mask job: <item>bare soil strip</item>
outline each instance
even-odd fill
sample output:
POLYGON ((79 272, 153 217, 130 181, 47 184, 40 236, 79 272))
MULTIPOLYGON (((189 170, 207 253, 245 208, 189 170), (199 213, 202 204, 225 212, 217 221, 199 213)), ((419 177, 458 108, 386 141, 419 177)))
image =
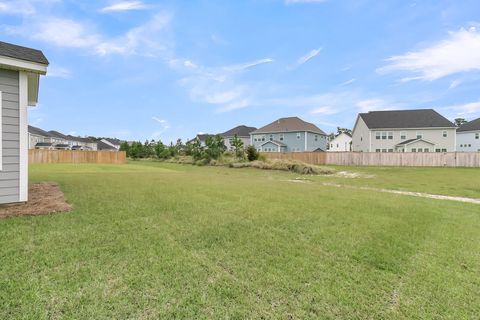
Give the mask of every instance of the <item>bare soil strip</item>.
POLYGON ((344 185, 331 183, 320 183, 325 186, 343 188, 361 190, 371 191, 378 192, 395 194, 411 196, 425 198, 440 200, 445 200, 461 202, 467 203, 480 204, 480 199, 469 198, 463 197, 450 196, 430 194, 426 193, 406 191, 395 190, 387 189, 383 189, 368 187, 360 187, 348 185, 344 185))
POLYGON ((71 210, 72 206, 66 201, 63 193, 56 183, 45 182, 43 183, 37 183, 29 186, 29 198, 27 203, 7 205, 0 206, 0 219, 2 218, 18 216, 25 216, 42 215, 54 213, 67 212, 71 210))

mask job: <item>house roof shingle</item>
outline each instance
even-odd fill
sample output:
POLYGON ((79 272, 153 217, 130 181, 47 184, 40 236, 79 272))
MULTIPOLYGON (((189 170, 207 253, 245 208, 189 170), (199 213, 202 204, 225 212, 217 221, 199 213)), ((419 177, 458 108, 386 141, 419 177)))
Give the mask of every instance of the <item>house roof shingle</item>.
POLYGON ((311 123, 305 121, 297 117, 287 117, 285 118, 281 118, 273 122, 250 133, 251 134, 267 133, 280 132, 295 132, 306 131, 323 135, 326 135, 325 132, 320 129, 315 125, 311 123))
POLYGON ((49 137, 50 135, 49 133, 39 128, 32 126, 28 125, 28 133, 35 135, 46 137, 49 137))
POLYGON ((16 45, 0 41, 0 56, 4 56, 17 59, 22 60, 33 62, 45 65, 49 65, 49 62, 44 55, 42 51, 34 49, 16 45))
POLYGON ((466 123, 460 126, 457 130, 457 132, 475 131, 480 130, 480 118, 473 120, 466 123))
POLYGON ((432 109, 417 109, 415 110, 405 110, 383 111, 373 111, 366 113, 361 113, 358 115, 362 118, 369 129, 382 129, 405 128, 455 128, 455 125, 447 119, 432 109))
POLYGON ((53 130, 49 131, 48 130, 48 134, 52 137, 60 138, 65 140, 69 140, 69 137, 57 131, 53 130))
POLYGON ((244 125, 240 125, 236 127, 229 130, 225 132, 220 134, 223 137, 233 137, 236 135, 239 137, 249 137, 250 133, 258 128, 253 127, 249 127, 244 125))
POLYGON ((287 145, 279 141, 275 140, 269 140, 265 142, 260 145, 262 146, 266 144, 271 143, 272 143, 278 146, 282 147, 286 147, 287 145))
POLYGON ((107 144, 100 140, 98 141, 97 142, 97 150, 114 150, 116 151, 117 149, 107 144))

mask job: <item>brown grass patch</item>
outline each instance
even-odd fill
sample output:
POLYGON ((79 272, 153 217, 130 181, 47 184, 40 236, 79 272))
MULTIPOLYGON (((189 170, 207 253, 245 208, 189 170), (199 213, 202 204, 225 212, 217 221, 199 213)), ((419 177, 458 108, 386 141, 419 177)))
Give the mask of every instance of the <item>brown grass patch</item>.
POLYGON ((29 186, 29 198, 27 203, 7 205, 0 206, 0 219, 3 218, 17 216, 25 216, 42 215, 54 213, 67 212, 71 210, 72 206, 66 202, 63 192, 59 188, 58 184, 49 182, 45 182, 43 183, 37 183, 29 186))

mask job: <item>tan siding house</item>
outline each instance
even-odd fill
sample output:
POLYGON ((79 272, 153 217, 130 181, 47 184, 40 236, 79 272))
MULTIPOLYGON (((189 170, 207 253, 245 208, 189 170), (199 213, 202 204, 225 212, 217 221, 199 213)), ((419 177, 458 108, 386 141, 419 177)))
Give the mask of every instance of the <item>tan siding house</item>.
POLYGON ((456 128, 454 124, 432 109, 419 109, 417 110, 375 111, 359 114, 353 131, 352 146, 353 151, 364 152, 451 152, 456 150, 456 128))

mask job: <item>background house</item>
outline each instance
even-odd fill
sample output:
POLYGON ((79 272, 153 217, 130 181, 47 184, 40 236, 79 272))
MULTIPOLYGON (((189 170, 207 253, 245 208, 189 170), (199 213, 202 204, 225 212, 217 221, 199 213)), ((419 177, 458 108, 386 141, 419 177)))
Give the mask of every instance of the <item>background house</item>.
POLYGON ((189 143, 190 143, 194 141, 195 140, 199 141, 201 146, 204 147, 206 146, 206 144, 205 142, 208 137, 213 137, 216 135, 212 134, 196 134, 198 135, 194 138, 186 142, 189 143))
POLYGON ((326 133, 313 124, 305 121, 297 117, 289 117, 285 118, 281 118, 265 126, 250 133, 251 143, 257 150, 265 152, 291 152, 314 151, 325 151, 327 146, 327 137, 326 133))
POLYGON ((432 109, 419 109, 417 110, 375 111, 359 114, 356 121, 352 137, 352 150, 363 152, 448 152, 455 151, 456 128, 454 124, 444 117, 432 109))
POLYGON ((28 147, 30 149, 34 149, 38 143, 52 145, 50 142, 46 142, 45 138, 50 136, 49 135, 46 131, 45 131, 39 128, 32 126, 28 125, 28 142, 29 140, 28 147))
POLYGON ((474 152, 480 151, 480 118, 476 119, 464 124, 457 129, 456 143, 457 147, 457 151, 474 152))
MULTIPOLYGON (((102 138, 100 141, 104 144, 108 145, 111 147, 112 147, 118 151, 120 148, 122 143, 126 142, 118 139, 108 138, 102 138)), ((103 144, 102 147, 104 147, 103 144)))
POLYGON ((242 140, 244 147, 246 147, 251 144, 250 133, 253 131, 257 129, 258 128, 253 127, 249 127, 244 125, 240 125, 225 132, 220 134, 223 137, 225 146, 227 147, 227 150, 232 150, 233 148, 231 144, 232 139, 236 136, 240 139, 242 140))
POLYGON ((0 109, 1 113, 0 130, 0 204, 28 201, 28 148, 29 144, 27 116, 27 106, 36 106, 38 99, 38 94, 40 75, 45 75, 49 63, 41 51, 29 48, 18 46, 0 41, 0 109))
POLYGON ((341 132, 340 134, 336 135, 334 139, 330 141, 329 142, 329 147, 327 151, 332 152, 347 152, 351 151, 352 137, 349 133, 345 132, 341 132))

